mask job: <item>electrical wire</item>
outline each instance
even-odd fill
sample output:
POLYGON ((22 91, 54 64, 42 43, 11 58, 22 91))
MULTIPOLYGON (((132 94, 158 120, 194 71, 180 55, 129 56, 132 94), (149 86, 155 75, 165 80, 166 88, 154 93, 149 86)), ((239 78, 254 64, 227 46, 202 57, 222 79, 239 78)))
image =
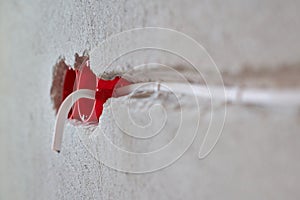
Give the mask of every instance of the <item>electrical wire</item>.
MULTIPOLYGON (((262 89, 231 87, 219 87, 221 86, 208 87, 203 85, 179 83, 161 82, 149 82, 147 83, 138 83, 118 88, 114 91, 114 97, 118 97, 130 94, 139 91, 151 91, 155 92, 160 91, 179 93, 185 95, 194 95, 198 97, 235 103, 238 104, 250 104, 268 106, 300 106, 300 90, 298 89, 291 90, 269 89, 270 90, 262 89)), ((95 99, 96 91, 87 89, 79 89, 70 94, 62 103, 58 111, 58 112, 55 124, 55 130, 53 138, 52 149, 57 152, 60 152, 65 123, 69 112, 73 105, 78 99, 82 98, 95 99)))

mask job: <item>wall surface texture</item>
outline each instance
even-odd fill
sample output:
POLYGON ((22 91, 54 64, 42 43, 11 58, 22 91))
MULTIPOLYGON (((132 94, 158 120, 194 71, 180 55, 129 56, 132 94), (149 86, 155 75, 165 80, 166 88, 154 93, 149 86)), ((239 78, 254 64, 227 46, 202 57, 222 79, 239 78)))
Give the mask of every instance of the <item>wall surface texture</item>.
MULTIPOLYGON (((225 2, 220 0, 155 1, 122 0, 110 1, 82 0, 70 1, 30 0, 26 1, 8 0, 0 0, 0 103, 1 107, 0 116, 0 199, 149 199, 296 199, 300 198, 300 162, 299 158, 300 144, 300 121, 299 110, 282 108, 268 108, 255 106, 227 105, 226 122, 220 139, 214 151, 204 160, 197 159, 201 135, 180 159, 169 167, 156 172, 139 175, 119 172, 104 165, 95 159, 89 152, 90 143, 84 141, 84 134, 90 131, 85 128, 68 124, 64 133, 63 151, 59 155, 51 151, 51 141, 54 128, 55 116, 50 96, 53 66, 60 56, 65 57, 67 63, 73 64, 75 52, 80 54, 85 50, 92 51, 105 39, 117 33, 134 28, 147 27, 163 27, 177 30, 192 37, 204 46, 216 63, 224 77, 225 82, 252 85, 258 84, 256 80, 269 87, 279 87, 282 83, 286 87, 300 87, 298 78, 300 65, 300 42, 299 44, 300 26, 300 1, 261 0, 245 1, 229 0, 225 2), (260 78, 264 73, 272 75, 260 78), (288 78, 293 76, 294 82, 288 78)), ((103 127, 113 133, 117 133, 108 101, 107 109, 103 114, 103 127)), ((197 114, 187 98, 182 99, 186 104, 182 109, 190 114, 190 121, 197 114)), ((155 102, 166 102, 164 95, 155 97, 155 102)), ((166 107, 171 116, 177 113, 176 108, 166 107)), ((121 145, 129 145, 130 141, 114 139, 121 145)), ((139 109, 139 102, 143 99, 135 98, 133 104, 139 109)), ((210 119, 205 114, 201 123, 206 124, 210 119)), ((148 119, 136 115, 140 121, 146 123, 148 119)), ((124 160, 133 165, 139 164, 129 160, 124 160)), ((159 111, 153 118, 161 118, 159 111)), ((144 102, 153 98, 145 96, 144 102)), ((99 147, 98 153, 107 149, 99 147)), ((118 109, 123 103, 114 106, 118 109)), ((218 109, 215 114, 218 121, 218 109)), ((91 66, 97 72, 96 66, 91 66)))

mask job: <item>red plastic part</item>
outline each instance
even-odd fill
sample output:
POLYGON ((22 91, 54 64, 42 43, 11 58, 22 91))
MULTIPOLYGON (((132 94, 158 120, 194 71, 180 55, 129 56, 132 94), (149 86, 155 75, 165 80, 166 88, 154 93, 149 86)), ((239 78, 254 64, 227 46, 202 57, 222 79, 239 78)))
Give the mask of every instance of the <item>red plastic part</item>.
POLYGON ((69 68, 66 72, 64 79, 63 91, 62 98, 63 100, 69 95, 73 92, 73 89, 76 77, 76 71, 71 68, 69 68))
MULTIPOLYGON (((74 70, 71 68, 69 68, 66 72, 65 74, 63 88, 62 96, 62 100, 63 102, 65 98, 73 92, 73 90, 76 78, 76 74, 75 70, 74 70)), ((72 113, 72 109, 71 109, 68 115, 68 117, 71 117, 72 113)))
POLYGON ((95 109, 98 120, 101 115, 103 110, 103 105, 108 99, 112 97, 114 89, 117 87, 125 86, 130 84, 130 82, 120 77, 115 77, 114 79, 110 80, 108 80, 98 79, 98 82, 96 94, 96 104, 95 109))
POLYGON ((95 100, 87 99, 81 99, 77 101, 74 105, 72 110, 69 114, 69 119, 75 119, 90 123, 98 123, 100 117, 103 111, 103 105, 107 100, 113 96, 113 92, 116 87, 126 86, 130 84, 130 82, 118 76, 111 80, 106 80, 98 78, 96 76, 90 69, 88 60, 79 70, 68 69, 65 76, 63 88, 63 100, 74 91, 78 89, 90 89, 96 91, 95 100))

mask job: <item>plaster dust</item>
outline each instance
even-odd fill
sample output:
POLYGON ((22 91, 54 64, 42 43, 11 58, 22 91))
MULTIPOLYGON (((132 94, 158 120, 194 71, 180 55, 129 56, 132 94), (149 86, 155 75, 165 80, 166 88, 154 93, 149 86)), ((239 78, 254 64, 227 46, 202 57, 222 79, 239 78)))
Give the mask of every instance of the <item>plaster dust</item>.
MULTIPOLYGON (((259 107, 228 106, 225 126, 220 140, 213 152, 205 160, 198 160, 200 135, 184 156, 171 166, 158 172, 139 175, 118 172, 97 161, 88 151, 81 134, 92 132, 83 127, 77 127, 68 123, 64 135, 63 149, 60 155, 55 154, 50 150, 55 116, 49 92, 52 81, 52 67, 58 57, 63 54, 67 63, 73 63, 74 52, 83 52, 86 48, 90 51, 95 48, 105 39, 112 35, 135 27, 156 26, 172 28, 183 32, 193 37, 207 49, 222 73, 227 72, 226 76, 238 78, 238 83, 255 84, 254 80, 246 77, 244 82, 234 75, 244 70, 246 64, 254 71, 263 67, 269 72, 286 65, 298 67, 300 47, 297 42, 300 33, 299 22, 299 1, 262 0, 246 1, 214 1, 195 0, 155 1, 120 0, 108 2, 102 1, 44 1, 32 0, 26 1, 2 0, 0 4, 0 64, 0 105, 2 105, 0 115, 0 154, 1 158, 0 171, 0 199, 176 199, 299 199, 300 162, 298 153, 300 149, 299 136, 300 124, 299 114, 281 109, 271 110, 259 107)), ((106 109, 103 120, 107 120, 104 127, 115 139, 116 143, 128 147, 131 141, 115 136, 119 132, 114 123, 110 109, 106 109)), ((142 113, 133 117, 140 119, 139 123, 148 123, 148 118, 142 113)), ((201 122, 206 125, 209 121, 209 115, 204 115, 201 122)), ((148 98, 136 99, 132 101, 133 108, 136 102, 144 101, 148 98)), ((191 118, 195 113, 192 108, 185 107, 185 111, 191 112, 191 118)), ((218 109, 214 114, 217 120, 222 120, 218 109)), ((135 150, 143 150, 140 143, 135 150)), ((160 144, 170 139, 167 135, 160 144)), ((176 110, 170 107, 169 112, 176 110)), ((109 101, 105 106, 111 106, 109 101)))

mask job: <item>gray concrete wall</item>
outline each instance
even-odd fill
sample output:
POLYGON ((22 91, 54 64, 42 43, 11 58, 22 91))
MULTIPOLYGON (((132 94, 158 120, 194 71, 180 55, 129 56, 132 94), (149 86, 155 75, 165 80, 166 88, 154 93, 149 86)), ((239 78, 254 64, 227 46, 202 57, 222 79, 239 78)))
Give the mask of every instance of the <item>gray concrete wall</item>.
MULTIPOLYGON (((86 145, 79 136, 85 129, 68 125, 65 132, 63 152, 59 155, 53 153, 50 149, 55 117, 50 96, 50 90, 52 79, 52 68, 59 56, 65 56, 66 62, 73 63, 74 53, 94 49, 102 41, 113 34, 136 27, 156 26, 170 28, 183 32, 194 38, 206 48, 222 72, 230 77, 244 69, 275 71, 284 66, 299 69, 300 45, 297 38, 300 34, 299 17, 300 1, 270 1, 266 0, 244 1, 144 1, 34 1, 9 1, 1 0, 0 5, 0 106, 0 148, 1 158, 0 199, 229 199, 299 199, 300 162, 298 154, 300 146, 300 114, 294 109, 274 109, 251 106, 228 105, 226 122, 221 139, 211 155, 203 160, 198 160, 199 143, 195 142, 182 158, 169 167, 154 173, 139 175, 118 172, 97 161, 89 152, 86 145)), ((107 112, 102 117, 108 119, 107 128, 114 126, 111 113, 107 112)), ((193 107, 187 106, 182 109, 192 113, 193 107)), ((206 115, 203 120, 204 125, 209 119, 206 115)), ((255 82, 252 78, 244 84, 255 82)), ((279 85, 270 81, 269 86, 279 85)))

